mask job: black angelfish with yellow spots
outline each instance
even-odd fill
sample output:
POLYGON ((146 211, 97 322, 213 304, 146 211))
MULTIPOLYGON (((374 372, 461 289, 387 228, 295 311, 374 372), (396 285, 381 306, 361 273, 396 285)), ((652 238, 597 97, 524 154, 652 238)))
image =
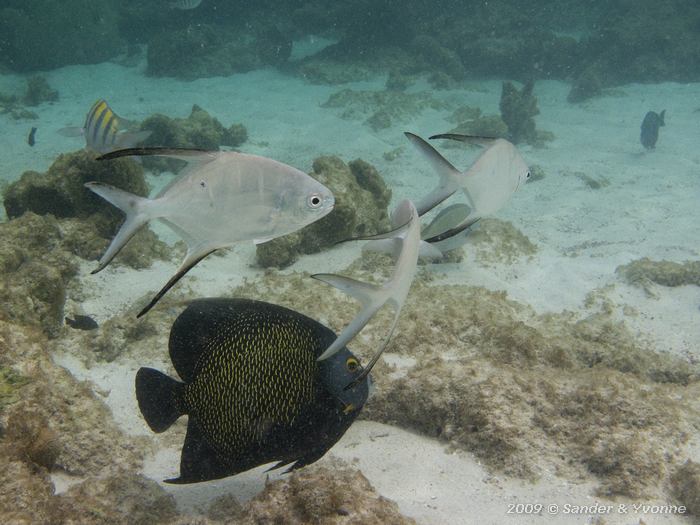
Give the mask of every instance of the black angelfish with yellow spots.
POLYGON ((187 432, 181 455, 180 477, 165 481, 173 483, 193 483, 227 477, 273 461, 278 462, 272 468, 290 465, 288 471, 316 462, 340 439, 358 415, 368 397, 369 377, 360 377, 364 368, 346 347, 330 358, 322 361, 316 359, 337 337, 330 329, 310 318, 280 306, 250 299, 199 299, 188 305, 172 325, 169 342, 169 354, 182 383, 150 368, 141 368, 136 375, 136 394, 143 417, 154 432, 163 432, 181 416, 189 415, 187 432))

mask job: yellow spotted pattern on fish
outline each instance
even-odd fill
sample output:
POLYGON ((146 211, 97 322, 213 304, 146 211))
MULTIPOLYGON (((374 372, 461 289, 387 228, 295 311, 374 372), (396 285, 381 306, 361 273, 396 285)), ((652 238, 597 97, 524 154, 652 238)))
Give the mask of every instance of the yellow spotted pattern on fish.
POLYGON ((315 366, 315 356, 308 344, 314 340, 310 331, 294 321, 271 324, 267 318, 263 325, 254 315, 227 326, 205 348, 208 358, 198 370, 197 379, 185 388, 184 409, 196 417, 205 434, 210 437, 210 444, 221 453, 236 455, 252 442, 262 442, 272 421, 291 425, 303 406, 313 401, 315 394, 314 378, 310 372, 315 366))
POLYGON ((136 375, 136 397, 145 420, 154 432, 163 432, 182 415, 188 415, 188 425, 180 463, 180 477, 165 481, 175 483, 192 483, 226 477, 275 460, 278 467, 289 465, 293 469, 312 463, 324 455, 350 426, 366 402, 369 390, 369 380, 356 357, 346 347, 325 361, 317 359, 337 337, 333 331, 314 320, 292 310, 273 304, 244 299, 211 298, 193 301, 177 318, 170 332, 169 351, 172 362, 182 382, 177 381, 152 368, 141 367, 136 375))

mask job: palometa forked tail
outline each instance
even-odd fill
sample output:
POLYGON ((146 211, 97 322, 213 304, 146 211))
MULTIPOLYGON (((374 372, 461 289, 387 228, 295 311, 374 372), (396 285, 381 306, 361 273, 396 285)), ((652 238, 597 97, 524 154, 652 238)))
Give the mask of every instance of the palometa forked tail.
POLYGON ((90 273, 94 274, 105 268, 139 229, 151 219, 149 205, 153 200, 135 195, 110 185, 98 182, 89 182, 84 185, 98 195, 120 209, 126 214, 126 218, 119 231, 112 241, 110 245, 99 261, 97 268, 90 273))

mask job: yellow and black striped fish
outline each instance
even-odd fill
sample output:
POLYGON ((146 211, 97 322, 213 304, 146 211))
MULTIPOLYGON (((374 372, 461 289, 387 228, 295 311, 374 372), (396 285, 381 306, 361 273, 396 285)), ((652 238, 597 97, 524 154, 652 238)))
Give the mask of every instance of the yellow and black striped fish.
POLYGON ((188 426, 180 463, 180 477, 165 481, 172 483, 193 483, 230 476, 270 462, 278 462, 272 468, 290 465, 288 471, 316 462, 338 441, 358 415, 368 397, 369 377, 354 384, 363 369, 359 362, 346 347, 324 361, 316 360, 337 336, 329 328, 299 313, 273 304, 244 299, 203 299, 192 302, 173 324, 169 342, 170 357, 182 383, 150 368, 140 368, 136 376, 136 395, 142 415, 153 432, 163 432, 182 415, 188 415, 188 426))
POLYGON ((98 99, 88 111, 83 128, 69 127, 60 129, 59 133, 65 136, 84 136, 86 143, 86 149, 102 155, 116 150, 131 148, 149 137, 152 131, 140 131, 132 132, 124 130, 133 124, 118 116, 104 99, 98 99))

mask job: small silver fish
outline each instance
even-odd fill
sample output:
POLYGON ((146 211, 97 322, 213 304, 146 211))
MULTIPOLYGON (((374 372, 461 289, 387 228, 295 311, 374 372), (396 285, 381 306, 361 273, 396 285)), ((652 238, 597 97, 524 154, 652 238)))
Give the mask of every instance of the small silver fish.
MULTIPOLYGON (((515 146, 507 140, 479 138, 487 147, 467 170, 460 172, 433 147, 420 137, 411 133, 405 133, 406 136, 437 172, 440 177, 440 185, 416 205, 420 215, 451 195, 458 189, 462 189, 468 201, 471 211, 469 215, 458 227, 467 227, 486 215, 490 215, 500 210, 517 190, 521 186, 530 178, 530 171, 515 146)), ((430 138, 445 138, 473 142, 472 137, 450 134, 434 136, 430 138)))
POLYGON ((88 113, 83 127, 68 127, 59 129, 58 133, 67 137, 81 136, 85 138, 87 150, 100 154, 104 154, 121 149, 130 148, 150 137, 151 131, 142 131, 132 132, 123 130, 134 124, 118 116, 110 107, 104 99, 99 99, 92 106, 88 113))
POLYGON ((187 10, 191 10, 197 8, 201 4, 202 0, 174 0, 169 3, 169 7, 172 9, 187 10))
POLYGON ((340 350, 362 330, 379 309, 388 303, 394 307, 394 317, 387 337, 381 347, 368 364, 363 372, 349 387, 367 376, 383 352, 394 330, 416 272, 421 242, 420 237, 420 221, 417 210, 411 201, 403 200, 392 213, 392 223, 406 225, 397 232, 392 232, 398 235, 391 240, 399 247, 397 262, 391 277, 381 285, 370 284, 334 274, 316 274, 311 277, 327 283, 354 297, 362 303, 362 308, 352 321, 318 359, 322 360, 328 358, 340 350))
POLYGON ((95 273, 105 268, 138 229, 153 219, 160 219, 186 242, 188 249, 184 260, 175 274, 138 315, 140 317, 150 310, 173 285, 201 260, 216 250, 229 247, 240 241, 252 240, 257 244, 291 233, 323 217, 332 211, 335 201, 331 191, 313 178, 297 169, 269 158, 233 152, 159 148, 137 148, 112 152, 97 159, 104 160, 127 156, 156 155, 186 160, 189 164, 180 177, 169 184, 153 199, 140 197, 106 184, 95 182, 87 182, 85 186, 126 213, 125 222, 100 260, 95 273))

